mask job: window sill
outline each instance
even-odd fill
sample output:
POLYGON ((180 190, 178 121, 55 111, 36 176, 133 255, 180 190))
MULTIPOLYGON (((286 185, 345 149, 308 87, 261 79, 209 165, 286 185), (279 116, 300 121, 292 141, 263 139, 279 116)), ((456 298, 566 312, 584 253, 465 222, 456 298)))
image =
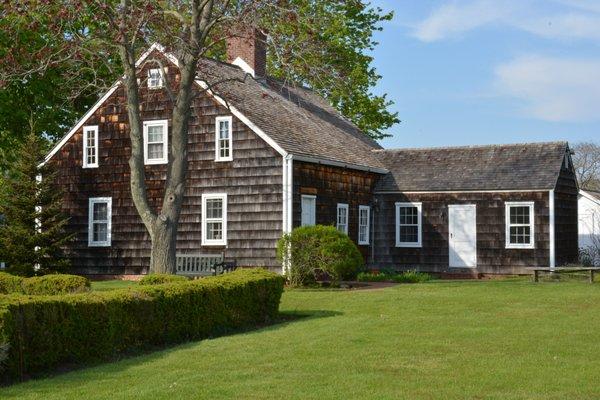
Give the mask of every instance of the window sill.
POLYGON ((144 165, 163 165, 168 164, 168 160, 146 160, 144 163, 144 165))
POLYGON ((200 244, 203 246, 221 247, 225 247, 227 246, 227 242, 204 242, 204 241, 200 244))
POLYGON ((84 165, 83 164, 82 169, 96 169, 100 166, 98 165, 84 165))
POLYGON ((224 158, 220 159, 215 159, 215 162, 229 162, 233 161, 233 158, 224 158))
POLYGON ((520 245, 508 244, 504 247, 507 249, 535 249, 535 246, 533 245, 520 245))
POLYGON ((100 242, 102 243, 95 242, 97 243, 88 242, 88 247, 111 247, 111 243, 107 242, 100 242))
POLYGON ((422 244, 418 243, 396 243, 395 247, 400 248, 422 248, 422 244))

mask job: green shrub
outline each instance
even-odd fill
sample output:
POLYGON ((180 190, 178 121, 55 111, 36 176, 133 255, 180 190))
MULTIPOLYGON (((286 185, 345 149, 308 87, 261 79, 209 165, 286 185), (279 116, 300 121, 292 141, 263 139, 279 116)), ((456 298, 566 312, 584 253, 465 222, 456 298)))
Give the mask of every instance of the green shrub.
POLYGON ((148 274, 142 278, 139 282, 140 285, 155 285, 169 283, 180 282, 184 282, 189 280, 187 277, 179 275, 167 274, 148 274))
POLYGON ((24 278, 7 273, 3 272, 0 272, 0 294, 18 293, 22 293, 22 287, 21 285, 24 278))
POLYGON ((313 284, 320 275, 327 274, 332 280, 336 281, 341 279, 346 280, 355 279, 357 272, 364 266, 364 259, 357 247, 348 236, 340 232, 333 226, 316 225, 300 227, 285 235, 279 240, 277 252, 279 260, 287 267, 287 277, 291 286, 304 286, 313 284))
POLYGON ((54 274, 36 277, 24 278, 22 282, 23 293, 29 295, 53 295, 73 293, 79 293, 89 291, 90 287, 90 281, 86 278, 81 276, 64 274, 54 274))
POLYGON ((111 359, 120 354, 218 335, 232 330, 264 323, 277 317, 284 281, 282 276, 260 269, 243 269, 225 275, 175 284, 145 286, 129 289, 51 296, 30 296, 16 295, 4 296, 0 301, 0 338, 5 337, 10 346, 6 367, 5 379, 12 380, 27 375, 50 371, 60 365, 79 364, 111 359))
POLYGON ((409 270, 397 275, 392 278, 393 281, 399 283, 422 283, 431 280, 431 276, 429 274, 425 273, 418 272, 413 270, 409 270))
POLYGON ((420 283, 425 282, 431 280, 430 274, 418 272, 413 270, 409 270, 401 273, 398 273, 390 271, 382 271, 378 273, 370 272, 364 272, 359 274, 357 280, 367 282, 386 282, 409 283, 420 283))
POLYGON ((48 275, 26 278, 6 273, 0 273, 0 294, 7 294, 18 293, 30 295, 51 295, 73 293, 78 293, 88 291, 90 287, 90 283, 87 278, 75 275, 62 274, 48 275))
POLYGON ((385 273, 384 273, 362 272, 358 274, 357 279, 358 281, 367 282, 378 282, 389 281, 391 280, 391 276, 385 273))

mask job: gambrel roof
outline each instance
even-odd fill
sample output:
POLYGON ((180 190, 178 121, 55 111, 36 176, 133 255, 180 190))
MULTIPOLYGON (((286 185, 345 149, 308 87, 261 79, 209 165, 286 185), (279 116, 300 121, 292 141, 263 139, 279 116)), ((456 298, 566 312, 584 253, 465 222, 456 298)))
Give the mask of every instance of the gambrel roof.
MULTIPOLYGON (((252 129, 283 156, 291 155, 296 159, 375 171, 381 173, 387 173, 373 149, 381 149, 378 143, 364 135, 358 128, 345 118, 324 99, 309 89, 285 84, 271 78, 263 79, 256 79, 242 70, 239 66, 208 59, 204 59, 201 63, 198 74, 197 83, 205 89, 238 118, 252 129)), ((114 91, 120 84, 116 83, 57 145, 46 157, 47 162, 85 122, 89 117, 114 91)), ((155 44, 138 60, 138 67, 154 51, 158 51, 176 65, 178 61, 162 49, 161 45, 155 44)))
POLYGON ((384 165, 391 172, 380 180, 376 188, 377 192, 412 191, 474 191, 497 190, 550 190, 555 188, 564 158, 569 146, 566 142, 549 142, 547 143, 534 143, 480 146, 385 150, 376 151, 384 165))

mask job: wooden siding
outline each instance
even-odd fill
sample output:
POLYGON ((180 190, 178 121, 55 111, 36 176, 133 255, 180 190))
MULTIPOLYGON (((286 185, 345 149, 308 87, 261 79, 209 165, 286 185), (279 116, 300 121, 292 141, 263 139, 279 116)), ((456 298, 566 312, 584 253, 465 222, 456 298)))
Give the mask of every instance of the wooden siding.
POLYGON ((570 165, 571 169, 562 168, 558 180, 555 191, 555 237, 556 259, 556 265, 559 266, 564 264, 576 262, 578 258, 578 193, 576 176, 574 171, 570 165))
MULTIPOLYGON (((233 117, 233 162, 214 162, 215 117, 231 113, 205 94, 201 94, 194 100, 189 137, 189 169, 186 189, 180 221, 177 245, 179 252, 225 253, 225 258, 237 260, 238 265, 278 267, 275 257, 276 242, 282 231, 282 157, 237 119, 233 117), (228 247, 201 246, 201 197, 203 193, 228 193, 228 247)), ((129 169, 130 143, 124 90, 121 86, 83 125, 99 125, 99 168, 82 170, 82 128, 71 138, 50 161, 58 167, 58 182, 65 191, 64 208, 71 219, 68 229, 76 234, 76 239, 68 250, 75 272, 91 274, 136 274, 148 272, 150 243, 149 236, 137 213, 130 196, 129 169), (88 247, 88 201, 89 197, 112 197, 112 247, 88 247)), ((150 90, 143 88, 140 93, 143 100, 142 120, 170 119, 171 107, 164 89, 150 90)), ((151 203, 156 209, 161 204, 166 170, 166 165, 146 166, 148 194, 151 203)), ((168 72, 169 81, 177 82, 176 67, 170 66, 168 72)), ((148 71, 143 67, 140 76, 144 82, 148 71)))
POLYGON ((489 274, 503 274, 526 273, 524 267, 549 266, 549 192, 499 193, 474 193, 382 194, 376 196, 378 206, 375 212, 375 250, 375 262, 370 265, 375 268, 418 269, 424 271, 444 273, 489 274), (452 204, 476 204, 477 250, 477 268, 449 268, 448 217, 448 207, 452 204), (505 249, 505 205, 506 201, 535 201, 535 249, 505 249), (422 202, 423 226, 422 248, 395 248, 395 202, 422 202))
MULTIPOLYGON (((316 195, 316 223, 323 225, 336 225, 337 211, 337 203, 344 203, 349 205, 348 226, 348 235, 354 242, 358 244, 358 211, 359 205, 372 205, 373 197, 373 190, 376 182, 380 175, 375 173, 304 162, 294 161, 293 166, 293 226, 298 227, 301 223, 301 194, 316 195)), ((359 248, 366 258, 368 255, 370 246, 360 245, 359 248)))

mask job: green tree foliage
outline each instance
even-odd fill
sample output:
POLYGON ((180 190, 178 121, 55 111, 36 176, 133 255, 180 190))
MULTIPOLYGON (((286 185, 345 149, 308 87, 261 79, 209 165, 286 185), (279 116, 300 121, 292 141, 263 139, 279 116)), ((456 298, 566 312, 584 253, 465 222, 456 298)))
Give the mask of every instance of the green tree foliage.
MULTIPOLYGON (((118 62, 113 58, 107 57, 107 64, 100 65, 94 70, 72 57, 65 56, 64 43, 68 35, 55 35, 53 31, 61 28, 52 24, 52 15, 41 15, 28 12, 24 5, 22 13, 8 13, 0 18, 0 171, 5 170, 10 162, 16 157, 15 149, 26 140, 27 135, 32 132, 42 139, 51 143, 56 142, 93 103, 98 97, 98 89, 105 86, 117 77, 107 66, 114 64, 118 71, 118 62)), ((93 23, 89 23, 88 30, 97 28, 93 23)))
POLYGON ((346 117, 372 138, 379 139, 388 136, 382 131, 399 122, 397 113, 388 110, 393 104, 385 95, 379 96, 371 92, 381 77, 372 66, 373 57, 369 54, 378 44, 373 37, 374 33, 381 30, 381 23, 392 19, 393 13, 384 13, 381 8, 372 8, 368 2, 357 0, 290 0, 296 13, 288 19, 288 23, 265 17, 264 24, 272 38, 276 38, 269 49, 268 64, 269 75, 285 80, 291 80, 310 87, 323 96, 346 117), (300 58, 294 48, 297 43, 315 44, 315 47, 303 52, 300 58), (299 18, 301 23, 292 19, 299 18))
POLYGON ((68 261, 63 257, 62 247, 73 237, 64 231, 67 220, 61 212, 62 194, 53 184, 56 175, 49 165, 39 166, 46 151, 42 141, 34 134, 30 134, 17 152, 17 156, 5 176, 0 178, 0 214, 2 218, 0 225, 0 260, 6 262, 8 271, 18 275, 31 276, 36 272, 35 265, 39 266, 38 273, 60 272, 68 268, 68 261), (37 176, 43 176, 42 181, 38 180, 37 176))

